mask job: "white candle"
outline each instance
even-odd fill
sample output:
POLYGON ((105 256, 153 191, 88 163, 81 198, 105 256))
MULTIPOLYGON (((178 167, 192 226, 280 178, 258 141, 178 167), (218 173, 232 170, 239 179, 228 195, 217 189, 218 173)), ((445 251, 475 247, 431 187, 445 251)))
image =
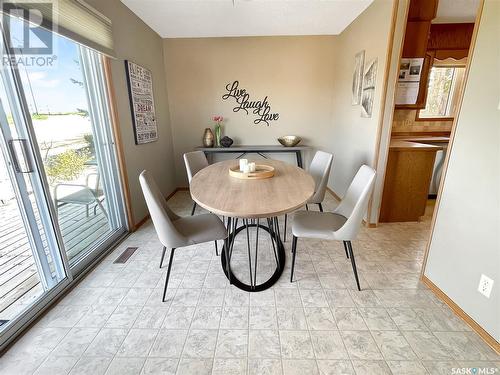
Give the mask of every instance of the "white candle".
POLYGON ((256 170, 256 166, 255 162, 252 162, 248 164, 249 166, 250 172, 255 172, 256 170))
MULTIPOLYGON (((244 167, 248 165, 248 160, 246 159, 240 159, 239 162, 239 167, 241 172, 244 172, 244 167)), ((245 173, 247 173, 246 171, 245 173)))
POLYGON ((249 173, 250 171, 250 166, 249 164, 245 164, 243 167, 243 168, 242 172, 245 173, 249 173))

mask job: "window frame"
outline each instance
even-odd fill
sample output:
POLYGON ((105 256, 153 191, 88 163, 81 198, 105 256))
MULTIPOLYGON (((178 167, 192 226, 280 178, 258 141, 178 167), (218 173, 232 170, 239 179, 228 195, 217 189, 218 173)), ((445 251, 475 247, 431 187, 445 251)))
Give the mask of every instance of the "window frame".
MULTIPOLYGON (((428 79, 430 79, 430 71, 433 67, 440 68, 466 68, 467 58, 456 60, 451 58, 447 58, 449 59, 441 60, 435 59, 430 69, 429 70, 428 79)), ((421 117, 419 112, 425 109, 425 107, 417 110, 415 117, 415 121, 428 122, 449 122, 454 120, 456 113, 454 113, 454 116, 430 117, 421 117)), ((427 97, 429 86, 429 81, 428 81, 426 91, 425 99, 425 104, 427 104, 427 97)), ((464 81, 462 81, 462 87, 459 88, 459 90, 463 90, 464 81)), ((449 93, 453 96, 457 95, 453 91, 449 93)), ((454 72, 454 76, 453 80, 455 80, 456 72, 454 72)), ((456 81, 452 83, 455 85, 456 81)))

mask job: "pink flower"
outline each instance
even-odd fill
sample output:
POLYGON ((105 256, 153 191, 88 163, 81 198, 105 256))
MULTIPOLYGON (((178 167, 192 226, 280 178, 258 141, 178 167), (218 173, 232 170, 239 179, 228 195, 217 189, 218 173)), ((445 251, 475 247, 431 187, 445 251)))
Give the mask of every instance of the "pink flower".
POLYGON ((212 118, 214 122, 222 122, 223 120, 223 116, 217 115, 218 116, 213 116, 213 118, 212 118))

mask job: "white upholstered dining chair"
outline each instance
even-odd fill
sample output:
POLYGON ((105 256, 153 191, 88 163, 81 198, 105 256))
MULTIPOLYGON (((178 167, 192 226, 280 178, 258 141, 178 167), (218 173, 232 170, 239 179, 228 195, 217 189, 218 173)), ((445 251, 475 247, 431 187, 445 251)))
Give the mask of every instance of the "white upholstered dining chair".
MULTIPOLYGON (((317 204, 320 211, 323 212, 322 202, 323 202, 330 173, 333 162, 333 155, 329 153, 321 151, 317 151, 312 160, 308 171, 312 176, 315 182, 315 190, 313 196, 308 201, 305 208, 308 209, 308 204, 317 204)), ((284 228, 284 241, 286 241, 287 221, 287 215, 285 215, 284 228)))
POLYGON ((292 283, 295 263, 297 243, 297 238, 308 238, 343 241, 345 251, 348 258, 350 258, 358 290, 361 290, 351 241, 355 240, 359 231, 363 217, 366 212, 368 204, 374 184, 376 171, 368 166, 363 165, 358 171, 350 185, 344 197, 334 211, 329 213, 306 211, 302 211, 295 213, 292 226, 292 232, 293 236, 292 245, 292 263, 290 280, 292 283))
MULTIPOLYGON (((200 151, 192 151, 194 152, 185 153, 183 156, 187 173, 188 179, 189 185, 194 175, 202 169, 208 166, 209 164, 204 152, 200 151)), ((194 202, 192 207, 191 216, 193 216, 195 212, 197 204, 194 202)))
POLYGON ((162 301, 165 302, 165 298, 174 254, 174 251, 178 248, 211 241, 224 240, 227 236, 227 231, 221 220, 215 215, 210 213, 184 217, 180 217, 170 210, 164 198, 154 180, 146 170, 140 174, 139 178, 141 186, 152 221, 159 239, 163 246, 163 249, 160 264, 161 269, 167 248, 171 248, 162 301))

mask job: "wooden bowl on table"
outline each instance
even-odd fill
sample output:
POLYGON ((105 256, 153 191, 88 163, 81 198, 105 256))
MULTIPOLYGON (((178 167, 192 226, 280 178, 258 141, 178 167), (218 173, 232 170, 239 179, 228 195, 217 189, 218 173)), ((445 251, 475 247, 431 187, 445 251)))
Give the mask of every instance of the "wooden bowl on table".
POLYGON ((251 172, 245 173, 240 171, 239 165, 229 168, 229 172, 230 176, 240 179, 249 180, 253 180, 270 178, 274 176, 275 171, 274 167, 266 165, 256 165, 256 169, 255 172, 251 172))

